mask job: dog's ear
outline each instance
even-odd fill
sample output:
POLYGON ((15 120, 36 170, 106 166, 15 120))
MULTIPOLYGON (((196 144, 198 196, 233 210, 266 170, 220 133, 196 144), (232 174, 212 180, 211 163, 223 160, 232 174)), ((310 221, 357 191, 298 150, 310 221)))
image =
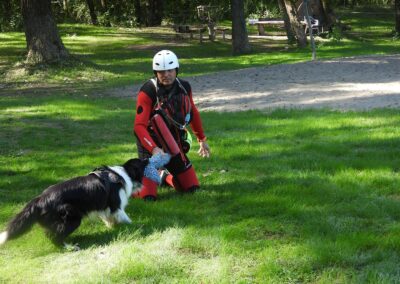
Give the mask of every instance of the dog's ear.
POLYGON ((131 178, 132 179, 137 181, 141 181, 142 178, 144 173, 144 170, 148 163, 148 160, 143 160, 136 158, 135 158, 127 161, 123 166, 123 167, 127 173, 131 178))

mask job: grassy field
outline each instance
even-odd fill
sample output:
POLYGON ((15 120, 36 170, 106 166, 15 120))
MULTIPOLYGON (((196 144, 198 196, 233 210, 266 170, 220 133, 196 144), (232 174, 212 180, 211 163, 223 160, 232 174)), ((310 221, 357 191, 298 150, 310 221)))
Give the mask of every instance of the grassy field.
MULTIPOLYGON (((366 112, 337 112, 326 110, 278 110, 268 113, 252 111, 237 113, 205 112, 202 116, 213 154, 210 159, 200 159, 193 150, 190 155, 202 185, 202 190, 192 195, 181 195, 168 188, 161 188, 159 201, 151 203, 131 199, 127 211, 133 221, 132 225, 108 229, 99 221, 86 220, 70 238, 70 242, 80 244, 82 251, 68 252, 53 246, 45 237, 40 227, 36 226, 26 235, 0 248, 0 283, 268 283, 397 283, 400 276, 400 152, 400 111, 383 109, 366 112)), ((132 130, 135 105, 134 98, 114 98, 93 95, 108 89, 141 82, 150 76, 151 57, 160 47, 175 49, 182 59, 182 75, 186 76, 269 64, 290 63, 307 60, 311 57, 308 49, 299 50, 284 43, 266 40, 253 42, 254 53, 238 57, 230 56, 230 41, 205 42, 202 46, 195 40, 172 40, 175 36, 167 29, 116 29, 64 24, 59 27, 64 43, 76 59, 62 66, 39 66, 27 69, 21 62, 25 48, 23 35, 19 33, 1 33, 0 41, 0 232, 25 203, 49 185, 79 175, 83 175, 102 164, 119 164, 137 155, 132 130)), ((342 20, 353 27, 341 41, 321 39, 318 44, 318 56, 322 58, 399 52, 400 43, 392 39, 391 30, 394 24, 385 14, 372 18, 363 14, 344 13, 342 20)))
MULTIPOLYGON (((59 30, 65 45, 75 59, 60 66, 45 66, 27 67, 22 62, 25 50, 25 37, 23 33, 0 33, 0 94, 15 94, 25 90, 29 93, 39 94, 44 93, 98 93, 107 88, 125 86, 139 83, 152 75, 151 60, 155 52, 163 48, 172 49, 178 54, 182 66, 180 72, 181 76, 190 76, 235 69, 273 64, 293 63, 312 59, 310 49, 298 49, 294 46, 287 45, 286 40, 258 39, 250 39, 253 50, 251 54, 240 56, 231 56, 231 40, 224 41, 220 38, 214 42, 205 41, 202 45, 197 39, 189 40, 187 34, 185 39, 177 38, 170 27, 137 29, 96 27, 85 25, 60 24, 59 30)), ((371 11, 356 13, 352 10, 344 10, 339 13, 342 22, 351 26, 351 30, 345 32, 340 40, 317 38, 317 57, 321 59, 328 58, 372 54, 387 54, 400 52, 400 41, 393 40, 394 18, 387 9, 382 9, 372 18, 371 11)), ((256 32, 254 27, 249 26, 249 33, 253 36, 256 32)))
MULTIPOLYGON (((193 195, 181 195, 162 187, 159 201, 153 204, 133 199, 126 210, 135 223, 109 230, 102 223, 87 220, 69 240, 82 246, 81 252, 66 252, 56 248, 46 239, 41 228, 37 227, 20 239, 10 242, 0 249, 0 282, 28 283, 43 282, 93 283, 98 282, 191 283, 315 283, 392 283, 398 281, 400 254, 399 247, 400 217, 399 189, 400 183, 399 169, 400 112, 383 110, 365 113, 318 111, 279 111, 270 113, 252 112, 219 114, 210 112, 203 115, 213 152, 212 158, 204 160, 190 153, 204 190, 193 195)), ((0 229, 31 198, 53 183, 90 172, 96 165, 121 163, 136 155, 131 130, 134 102, 126 99, 96 99, 63 97, 1 100, 1 130, 0 229)))

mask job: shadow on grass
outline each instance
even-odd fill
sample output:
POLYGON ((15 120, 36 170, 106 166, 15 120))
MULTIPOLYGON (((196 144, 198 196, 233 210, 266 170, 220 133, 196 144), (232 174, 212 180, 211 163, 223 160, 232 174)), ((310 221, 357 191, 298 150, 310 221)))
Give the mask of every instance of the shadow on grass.
MULTIPOLYGON (((300 178, 283 176, 277 177, 268 177, 256 182, 251 181, 230 183, 219 186, 206 186, 203 192, 185 196, 174 196, 178 193, 164 193, 156 203, 145 203, 140 200, 131 203, 128 212, 132 217, 134 224, 130 226, 121 226, 111 231, 81 235, 77 232, 71 239, 81 244, 83 249, 96 245, 105 245, 115 240, 117 236, 145 238, 156 232, 162 232, 172 227, 177 228, 191 227, 203 234, 219 238, 232 245, 242 242, 250 246, 258 247, 261 242, 269 243, 273 242, 284 243, 289 242, 303 244, 322 255, 330 251, 334 245, 340 251, 348 249, 353 253, 365 248, 372 250, 381 249, 381 241, 390 229, 392 222, 400 217, 400 205, 394 200, 377 196, 370 192, 363 191, 363 187, 354 183, 342 188, 335 183, 319 177, 300 178), (361 242, 356 246, 349 248, 345 237, 367 234, 370 241, 365 244, 361 242), (134 216, 142 216, 138 221, 134 216)), ((345 264, 346 260, 336 255, 325 261, 330 264, 337 262, 345 264)))
MULTIPOLYGON (((141 200, 131 200, 127 211, 134 223, 129 226, 121 226, 109 231, 86 224, 72 235, 70 241, 79 243, 83 249, 108 244, 121 237, 127 239, 131 236, 143 238, 172 228, 193 228, 201 235, 210 235, 233 246, 240 246, 244 249, 256 249, 273 244, 281 245, 287 243, 301 245, 314 252, 325 266, 346 264, 354 267, 381 260, 382 256, 376 255, 360 264, 357 260, 350 261, 350 254, 356 254, 364 250, 389 253, 397 246, 389 243, 385 235, 391 235, 400 217, 400 203, 391 195, 396 194, 399 184, 396 172, 400 163, 398 147, 400 140, 396 135, 399 118, 399 111, 383 110, 365 113, 347 113, 308 111, 277 111, 270 114, 255 112, 224 114, 221 122, 221 114, 205 113, 204 118, 210 132, 219 134, 213 145, 215 159, 200 162, 198 158, 193 159, 204 189, 194 194, 182 195, 168 189, 161 189, 159 201, 147 204, 141 200), (252 137, 246 151, 240 149, 245 143, 238 143, 242 137, 252 137), (389 132, 396 136, 379 138, 379 134, 389 132), (366 237, 359 242, 351 243, 354 236, 366 237), (213 170, 207 178, 203 176, 209 167, 213 170), (278 150, 270 151, 272 146, 282 146, 278 150), (228 170, 223 173, 219 172, 221 167, 228 170), (232 149, 223 156, 224 149, 232 149)), ((63 177, 69 178, 89 171, 98 165, 80 164, 76 167, 71 161, 106 145, 114 145, 113 155, 120 150, 117 141, 130 141, 131 135, 125 131, 132 116, 125 102, 107 100, 80 112, 81 119, 71 119, 64 113, 44 114, 40 112, 6 122, 4 117, 0 121, 3 128, 0 138, 3 145, 1 164, 1 204, 14 207, 18 204, 25 203, 43 189, 63 177), (30 148, 36 156, 14 155, 15 148, 30 148), (84 121, 87 112, 102 114, 84 121), (23 166, 31 160, 35 160, 35 168, 23 166), (105 135, 104 129, 113 129, 112 135, 105 135), (122 107, 120 111, 105 110, 122 107), (61 160, 54 162, 59 156, 66 156, 61 160), (7 142, 7 137, 14 137, 13 141, 7 142), (50 122, 54 127, 43 127, 50 122), (14 167, 5 166, 13 161, 14 167), (48 176, 52 170, 55 174, 48 176)), ((7 105, 25 106, 31 102, 27 99, 7 105)), ((34 106, 58 102, 44 99, 35 102, 34 106)), ((9 211, 2 218, 3 223, 13 213, 9 211)), ((99 154, 106 159, 110 152, 106 151, 99 154)), ((67 102, 64 107, 70 108, 67 102)))

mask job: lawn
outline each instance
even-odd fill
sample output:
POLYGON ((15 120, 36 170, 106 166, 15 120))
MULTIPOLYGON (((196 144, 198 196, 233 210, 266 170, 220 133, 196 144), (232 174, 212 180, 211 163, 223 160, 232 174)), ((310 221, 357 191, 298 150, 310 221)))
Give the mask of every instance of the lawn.
MULTIPOLYGON (((277 110, 270 112, 249 111, 238 113, 203 112, 202 118, 212 151, 212 158, 202 159, 196 155, 197 142, 190 154, 203 189, 195 194, 181 195, 166 187, 160 189, 158 201, 150 204, 133 198, 126 209, 134 224, 108 229, 99 221, 87 219, 68 241, 80 244, 81 251, 69 252, 51 245, 38 225, 21 238, 9 242, 0 248, 0 283, 273 283, 397 283, 400 276, 400 149, 400 110, 381 109, 365 112, 341 112, 326 110, 277 110)), ((230 55, 230 43, 221 41, 201 45, 195 40, 170 41, 174 36, 166 30, 105 28, 62 24, 60 30, 65 44, 76 59, 61 66, 40 66, 29 68, 20 63, 24 52, 24 39, 21 33, 0 33, 0 233, 7 223, 28 201, 50 185, 78 175, 85 175, 99 165, 108 164, 115 165, 137 155, 132 129, 135 112, 134 98, 114 98, 94 95, 110 88, 136 84, 151 76, 151 56, 161 47, 174 48, 182 59, 182 76, 189 76, 269 64, 290 63, 307 60, 311 57, 308 49, 285 48, 285 43, 255 42, 253 54, 236 57, 230 55)), ((319 41, 317 53, 320 58, 369 54, 383 54, 399 52, 399 42, 391 38, 390 30, 394 20, 356 16, 348 12, 342 19, 353 26, 341 41, 319 41)))
MULTIPOLYGON (((181 65, 180 75, 184 77, 244 68, 274 64, 293 63, 312 59, 310 48, 301 49, 287 44, 285 40, 259 39, 251 39, 252 53, 240 56, 231 56, 231 40, 224 41, 220 38, 214 42, 206 41, 201 44, 197 39, 177 38, 171 27, 143 28, 116 28, 94 27, 89 25, 59 24, 59 31, 65 44, 74 59, 58 66, 45 66, 27 67, 22 62, 25 49, 25 37, 23 33, 0 33, 0 94, 12 94, 24 92, 40 94, 45 93, 98 93, 109 88, 138 84, 151 75, 151 59, 156 51, 163 49, 173 49, 179 56, 181 65)), ((382 9, 373 17, 362 10, 358 14, 351 9, 338 11, 343 23, 351 25, 351 30, 344 32, 341 40, 317 38, 317 57, 321 59, 370 54, 385 54, 398 53, 400 49, 400 41, 393 40, 394 16, 389 9, 382 9)), ((256 33, 254 26, 249 26, 250 36, 256 33)))
MULTIPOLYGON (((101 222, 88 220, 70 237, 70 241, 82 245, 80 252, 66 252, 53 246, 45 237, 38 225, 28 234, 0 248, 0 282, 63 282, 86 283, 104 282, 223 283, 287 283, 310 282, 326 283, 395 282, 399 276, 400 249, 398 236, 400 231, 399 172, 400 112, 393 110, 379 110, 367 112, 297 111, 278 110, 271 113, 256 112, 232 113, 204 113, 203 117, 213 152, 212 158, 204 160, 190 153, 204 190, 192 195, 181 195, 168 188, 161 188, 159 201, 147 204, 141 200, 131 200, 127 211, 134 221, 132 225, 106 229, 101 222)), ((64 96, 60 97, 16 98, 1 101, 1 132, 0 229, 31 198, 53 183, 90 172, 95 166, 103 164, 118 164, 136 155, 131 129, 134 112, 134 101, 130 99, 93 99, 64 96)))

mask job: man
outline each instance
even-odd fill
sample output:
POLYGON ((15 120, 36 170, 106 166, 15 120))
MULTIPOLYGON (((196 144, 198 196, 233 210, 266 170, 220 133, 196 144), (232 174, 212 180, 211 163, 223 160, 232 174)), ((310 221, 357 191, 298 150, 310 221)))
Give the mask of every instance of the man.
MULTIPOLYGON (((137 139, 137 145, 139 158, 144 159, 156 154, 168 152, 171 156, 171 160, 165 167, 168 172, 164 179, 166 183, 172 186, 177 190, 183 192, 193 192, 199 188, 199 183, 193 167, 186 154, 189 150, 191 145, 190 133, 185 129, 189 124, 200 145, 198 153, 201 157, 210 157, 210 149, 207 143, 199 113, 193 101, 191 87, 189 83, 178 78, 179 64, 177 56, 170 50, 162 50, 153 57, 153 70, 155 78, 148 80, 141 88, 138 94, 136 114, 134 125, 134 132, 137 139)), ((157 183, 145 177, 142 181, 143 187, 139 194, 135 196, 148 200, 157 200, 157 183)))

